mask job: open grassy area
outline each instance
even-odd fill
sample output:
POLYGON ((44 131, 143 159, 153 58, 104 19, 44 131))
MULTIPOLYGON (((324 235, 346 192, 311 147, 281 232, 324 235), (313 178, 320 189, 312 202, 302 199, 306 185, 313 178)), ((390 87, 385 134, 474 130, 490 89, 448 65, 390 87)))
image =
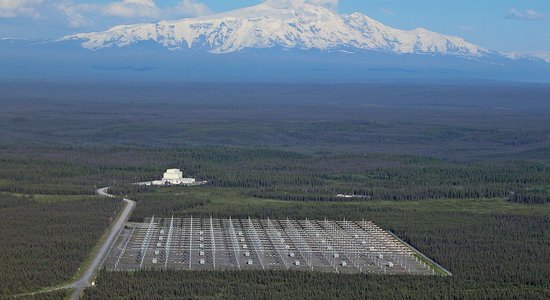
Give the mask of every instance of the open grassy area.
POLYGON ((62 202, 81 201, 85 201, 95 197, 94 196, 86 195, 55 195, 37 194, 33 194, 29 195, 18 193, 12 193, 0 192, 1 195, 9 195, 24 199, 29 200, 35 201, 41 203, 53 203, 62 202))
POLYGON ((68 299, 70 296, 70 290, 56 290, 58 291, 43 292, 30 295, 25 295, 17 297, 16 299, 23 300, 53 300, 68 299))
POLYGON ((32 195, 31 198, 32 200, 43 203, 68 202, 71 201, 83 201, 92 198, 91 196, 87 195, 32 195))
POLYGON ((550 215, 550 205, 529 205, 511 202, 501 198, 479 199, 445 199, 414 201, 394 201, 380 200, 358 201, 324 202, 288 201, 256 198, 244 195, 237 189, 207 187, 175 187, 171 188, 159 188, 150 194, 128 195, 126 196, 143 199, 133 215, 133 220, 139 220, 152 215, 160 216, 181 215, 221 216, 246 217, 250 215, 254 217, 291 218, 307 218, 322 217, 333 218, 341 216, 348 219, 360 220, 369 218, 369 212, 389 210, 395 210, 419 213, 444 213, 448 211, 481 214, 510 214, 526 216, 533 215, 543 216, 550 215), (173 204, 186 201, 200 203, 200 205, 180 208, 173 204), (157 205, 149 204, 147 199, 154 199, 168 205, 157 205))

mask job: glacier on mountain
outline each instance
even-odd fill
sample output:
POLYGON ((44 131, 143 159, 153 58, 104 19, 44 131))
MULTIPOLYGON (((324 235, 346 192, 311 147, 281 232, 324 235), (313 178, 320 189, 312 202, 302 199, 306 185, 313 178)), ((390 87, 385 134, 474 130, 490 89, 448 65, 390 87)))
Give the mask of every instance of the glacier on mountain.
POLYGON ((218 14, 172 21, 117 26, 102 32, 83 33, 67 36, 62 40, 83 40, 82 46, 89 49, 99 49, 109 47, 124 47, 144 41, 153 41, 173 50, 185 48, 205 49, 214 53, 230 53, 248 49, 257 49, 279 47, 287 49, 315 49, 327 51, 334 50, 356 51, 360 50, 407 54, 431 54, 479 57, 492 52, 460 38, 442 34, 419 28, 412 30, 400 30, 385 25, 365 15, 358 13, 340 15, 324 5, 317 5, 315 1, 285 0, 269 0, 254 6, 218 14))

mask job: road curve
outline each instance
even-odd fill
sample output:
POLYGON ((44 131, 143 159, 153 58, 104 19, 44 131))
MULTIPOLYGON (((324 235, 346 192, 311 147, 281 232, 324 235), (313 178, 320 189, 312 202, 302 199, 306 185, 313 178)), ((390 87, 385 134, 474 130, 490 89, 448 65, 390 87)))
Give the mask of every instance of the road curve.
MULTIPOLYGON (((96 270, 101 267, 108 253, 114 244, 116 239, 123 228, 135 206, 137 202, 127 199, 123 199, 125 205, 123 210, 112 225, 106 237, 101 242, 101 244, 92 261, 82 275, 75 281, 67 286, 69 288, 73 288, 74 290, 70 300, 78 300, 84 288, 91 286, 93 281, 96 270)), ((97 189, 96 192, 99 195, 109 197, 115 197, 107 193, 108 187, 97 189)))

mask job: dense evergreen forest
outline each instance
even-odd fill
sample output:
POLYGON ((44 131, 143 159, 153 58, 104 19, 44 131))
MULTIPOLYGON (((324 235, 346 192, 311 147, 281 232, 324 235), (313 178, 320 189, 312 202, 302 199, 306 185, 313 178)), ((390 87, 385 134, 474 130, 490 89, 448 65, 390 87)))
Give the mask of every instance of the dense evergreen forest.
MULTIPOLYGON (((289 218, 372 220, 383 228, 392 231, 452 272, 453 277, 383 276, 280 272, 100 272, 96 287, 85 290, 85 299, 245 298, 376 299, 550 299, 550 113, 550 88, 540 85, 399 85, 240 85, 206 84, 176 85, 157 83, 152 85, 81 83, 72 84, 28 83, 0 83, 0 276, 0 298, 63 283, 75 275, 120 206, 120 200, 93 197, 96 188, 111 186, 111 192, 139 201, 131 219, 138 222, 147 217, 178 215, 289 218), (202 187, 142 187, 131 183, 159 178, 166 168, 181 168, 186 175, 209 181, 202 187), (355 195, 359 198, 338 198, 337 194, 355 195)), ((66 296, 66 290, 21 298, 26 299, 59 299, 66 296)))
POLYGON ((521 203, 535 204, 539 204, 550 203, 550 185, 545 186, 538 186, 531 188, 525 188, 510 192, 509 199, 511 201, 521 203))
POLYGON ((404 276, 369 276, 334 274, 308 272, 269 272, 261 271, 221 272, 155 271, 143 272, 102 272, 98 280, 98 287, 87 289, 84 299, 200 299, 546 299, 550 296, 549 292, 537 287, 526 287, 495 285, 488 287, 486 282, 472 282, 467 286, 462 286, 453 278, 410 277, 404 276))
MULTIPOLYGON (((37 290, 41 288, 54 286, 70 279, 77 271, 88 257, 90 252, 109 225, 110 220, 121 206, 121 200, 90 197, 75 197, 68 199, 61 196, 49 197, 45 199, 38 197, 16 196, 0 193, 0 297, 37 290)), ((42 297, 51 297, 46 294, 42 297)))
MULTIPOLYGON (((305 154, 278 150, 219 147, 207 147, 176 149, 156 149, 118 146, 105 148, 58 147, 21 149, 17 148, 3 149, 0 189, 4 192, 43 195, 91 195, 97 187, 112 186, 111 192, 139 201, 131 219, 139 221, 154 214, 158 216, 183 215, 289 218, 369 219, 397 234, 455 273, 454 279, 387 279, 375 277, 358 286, 353 282, 363 282, 352 276, 345 280, 350 286, 342 283, 342 290, 329 290, 322 296, 331 297, 332 293, 341 293, 341 297, 358 295, 360 289, 368 289, 373 297, 384 291, 383 281, 398 286, 395 298, 409 295, 412 299, 427 292, 436 297, 448 297, 452 294, 475 298, 482 293, 480 287, 491 288, 491 294, 504 297, 523 296, 544 297, 548 268, 548 219, 541 216, 506 214, 477 214, 474 207, 466 214, 458 202, 463 201, 465 207, 476 201, 471 199, 496 198, 529 203, 540 202, 512 196, 526 195, 525 191, 534 191, 545 200, 550 175, 548 163, 536 160, 492 160, 457 162, 412 155, 362 154, 305 154), (182 168, 186 174, 209 182, 207 186, 191 188, 157 188, 136 186, 129 183, 157 178, 165 169, 174 166, 182 168), (448 203, 451 198, 457 207, 434 211, 434 202, 448 203), (334 197, 338 193, 365 195, 360 199, 343 199, 334 197), (414 208, 418 200, 433 209, 419 210, 414 208), (444 290, 427 290, 441 280, 444 290), (401 200, 409 200, 413 207, 405 206, 401 200), (389 204, 379 205, 381 200, 389 200, 389 204), (517 286, 516 290, 508 289, 510 285, 517 286), (426 286, 425 290, 412 286, 426 286)), ((67 267, 43 277, 44 269, 35 268, 36 276, 23 272, 12 272, 31 278, 23 287, 18 277, 10 275, 5 280, 4 293, 20 292, 66 280, 79 264, 74 262, 71 269, 67 267)), ((287 290, 289 297, 315 292, 327 275, 287 275, 293 283, 293 276, 309 276, 307 285, 312 289, 287 290)), ((100 299, 107 295, 118 295, 119 290, 105 290, 99 285, 89 297, 100 299)), ((97 236, 79 242, 88 244, 79 248, 84 258, 97 236)), ((246 296, 260 295, 269 290, 264 287, 250 288, 250 294, 234 294, 246 296)), ((47 268, 52 263, 66 261, 61 259, 46 260, 29 252, 47 268)), ((107 274, 101 276, 122 276, 107 279, 125 286, 124 274, 107 274)), ((133 298, 157 297, 139 288, 133 298)), ((262 282, 268 281, 267 274, 249 274, 262 282)), ((66 209, 79 202, 67 201, 56 204, 66 209)), ((227 274, 201 274, 206 280, 212 275, 224 279, 227 274)), ((35 232, 21 234, 36 242, 35 232)), ((223 295, 225 285, 215 285, 223 295)), ((32 200, 16 200, 25 203, 37 204, 32 200)), ((25 209, 21 214, 27 216, 32 210, 25 209)), ((173 293, 190 293, 186 289, 173 293)), ((82 255, 73 262, 83 261, 82 255)), ((64 216, 56 211, 53 216, 64 216)))
POLYGON ((547 85, 495 84, 480 85, 456 84, 426 84, 285 84, 161 83, 93 82, 53 83, 0 83, 0 145, 61 145, 163 147, 167 148, 210 145, 259 148, 264 147, 311 153, 374 153, 411 154, 457 160, 479 157, 488 160, 502 157, 540 159, 548 160, 550 143, 550 108, 548 104, 550 89, 547 85))
POLYGON ((184 170, 185 174, 209 181, 209 186, 217 187, 238 188, 242 194, 259 198, 305 201, 341 201, 336 194, 350 194, 363 195, 366 199, 411 200, 449 198, 508 197, 510 192, 530 188, 544 188, 550 181, 550 166, 547 162, 518 160, 454 162, 428 157, 405 155, 364 154, 310 155, 277 150, 218 147, 208 147, 173 149, 157 149, 119 147, 97 148, 63 147, 65 148, 5 149, 0 162, 3 167, 0 171, 0 191, 33 194, 93 194, 96 188, 115 185, 123 187, 125 182, 129 193, 132 189, 130 183, 158 178, 168 168, 176 166, 184 170), (33 172, 28 171, 32 165, 33 172))
MULTIPOLYGON (((390 228, 426 254, 445 266, 453 273, 452 277, 353 275, 289 272, 184 272, 159 271, 113 272, 103 271, 98 278, 96 287, 87 289, 85 299, 142 299, 190 298, 199 299, 263 299, 267 298, 330 299, 508 299, 547 299, 550 295, 550 253, 548 249, 550 241, 550 216, 547 209, 541 214, 534 207, 529 214, 478 212, 473 206, 469 212, 458 209, 430 210, 429 205, 422 209, 401 209, 397 207, 380 210, 367 210, 365 215, 386 228, 390 228)), ((315 215, 302 207, 303 214, 315 215)))
MULTIPOLYGON (((105 148, 58 147, 21 149, 9 148, 2 149, 0 187, 3 192, 49 196, 57 194, 92 194, 97 187, 112 185, 112 192, 130 196, 139 202, 131 219, 139 221, 154 214, 158 216, 181 215, 293 218, 369 219, 396 233, 455 274, 452 279, 370 277, 364 282, 354 277, 343 277, 342 289, 328 289, 324 295, 316 292, 328 276, 334 280, 341 275, 312 275, 280 274, 290 286, 308 285, 312 288, 284 289, 289 297, 307 294, 330 297, 338 292, 342 298, 362 295, 360 291, 367 289, 372 297, 386 293, 384 282, 396 286, 394 298, 428 295, 446 297, 455 294, 465 298, 476 298, 484 293, 506 298, 512 297, 545 298, 547 294, 548 260, 548 217, 538 215, 475 213, 476 206, 466 213, 461 210, 477 199, 498 197, 502 206, 507 197, 516 202, 525 200, 510 198, 512 191, 535 191, 544 197, 550 177, 547 162, 535 160, 493 160, 455 162, 421 156, 374 154, 307 154, 276 150, 211 147, 176 149, 154 149, 116 146, 105 148), (182 168, 187 174, 209 182, 207 186, 192 188, 155 188, 134 186, 130 183, 159 177, 165 169, 174 166, 182 168), (345 200, 334 197, 338 193, 365 195, 363 199, 345 200), (446 210, 433 210, 437 201, 447 205, 450 197, 456 206, 446 210), (419 210, 402 203, 426 203, 432 210, 419 210), (381 200, 388 200, 396 205, 379 205, 381 200), (304 279, 298 276, 309 276, 305 284, 294 281, 304 279), (432 289, 441 283, 443 289, 432 289)), ((19 257, 39 268, 4 272, 3 294, 10 294, 62 282, 71 276, 99 237, 97 229, 105 228, 105 219, 96 227, 82 222, 82 214, 91 211, 111 215, 116 208, 109 206, 103 211, 72 201, 45 204, 22 197, 2 199, 2 212, 19 219, 4 218, 5 228, 26 227, 16 222, 23 217, 35 218, 33 210, 24 206, 21 211, 14 211, 9 207, 20 205, 59 205, 48 220, 65 224, 65 209, 83 209, 72 217, 81 221, 76 240, 67 239, 72 235, 62 233, 53 245, 60 245, 70 253, 56 252, 58 247, 42 247, 65 257, 72 256, 71 266, 57 266, 68 262, 58 256, 45 258, 34 247, 4 245, 10 249, 28 249, 28 253, 21 257, 5 250, 7 269, 21 267, 14 258, 19 257), (65 246, 67 241, 78 247, 78 251, 65 246), (84 240, 82 231, 91 236, 84 240), (45 271, 59 267, 58 271, 45 271)), ((163 285, 149 279, 151 288, 135 288, 113 289, 99 285, 88 297, 100 299, 116 296, 122 291, 133 290, 133 298, 162 298, 166 296, 152 287, 163 285)), ((283 293, 274 282, 269 288, 261 285, 226 287, 220 283, 204 290, 218 290, 222 299, 237 289, 249 292, 235 293, 236 297, 283 293)), ((106 280, 122 287, 129 283, 124 273, 105 273, 106 280)), ((30 242, 49 245, 36 236, 41 231, 32 231, 33 226, 27 226, 28 230, 18 235, 30 242)), ((54 236, 56 225, 43 221, 43 229, 50 233, 39 236, 54 236)), ((268 274, 255 273, 248 275, 261 282, 269 281, 268 274)), ((216 275, 222 281, 231 274, 205 274, 197 275, 206 280, 216 275)), ((199 293, 194 294, 182 286, 182 290, 172 292, 208 297, 199 293)), ((190 276, 178 273, 175 278, 190 276)), ((154 276, 140 273, 132 276, 154 276)), ((541 210, 533 203, 533 211, 541 210)), ((496 208, 483 207, 490 212, 496 208)))

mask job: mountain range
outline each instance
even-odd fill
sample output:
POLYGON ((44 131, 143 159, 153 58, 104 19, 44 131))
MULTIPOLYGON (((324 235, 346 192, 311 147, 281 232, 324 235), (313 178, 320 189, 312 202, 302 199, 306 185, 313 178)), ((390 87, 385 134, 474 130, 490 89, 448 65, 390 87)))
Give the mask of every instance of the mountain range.
POLYGON ((438 33, 422 28, 407 30, 393 28, 360 13, 340 14, 330 9, 299 0, 268 0, 256 5, 223 13, 179 20, 116 26, 105 31, 70 35, 54 41, 0 39, 0 79, 54 78, 73 79, 138 79, 212 81, 322 81, 333 82, 405 80, 451 81, 502 80, 509 81, 550 82, 550 57, 540 53, 506 53, 481 47, 462 38, 438 33))
POLYGON ((123 47, 145 41, 153 41, 169 49, 194 48, 204 49, 214 53, 230 53, 252 48, 257 49, 280 47, 285 49, 320 50, 336 50, 355 51, 360 50, 386 52, 401 54, 434 54, 479 57, 492 52, 460 38, 437 33, 422 28, 406 31, 393 28, 360 13, 341 15, 324 7, 293 0, 270 0, 257 5, 219 14, 173 21, 163 21, 155 23, 117 26, 103 32, 86 33, 67 36, 62 40, 83 40, 83 47, 90 49, 99 49, 112 46, 123 47))

